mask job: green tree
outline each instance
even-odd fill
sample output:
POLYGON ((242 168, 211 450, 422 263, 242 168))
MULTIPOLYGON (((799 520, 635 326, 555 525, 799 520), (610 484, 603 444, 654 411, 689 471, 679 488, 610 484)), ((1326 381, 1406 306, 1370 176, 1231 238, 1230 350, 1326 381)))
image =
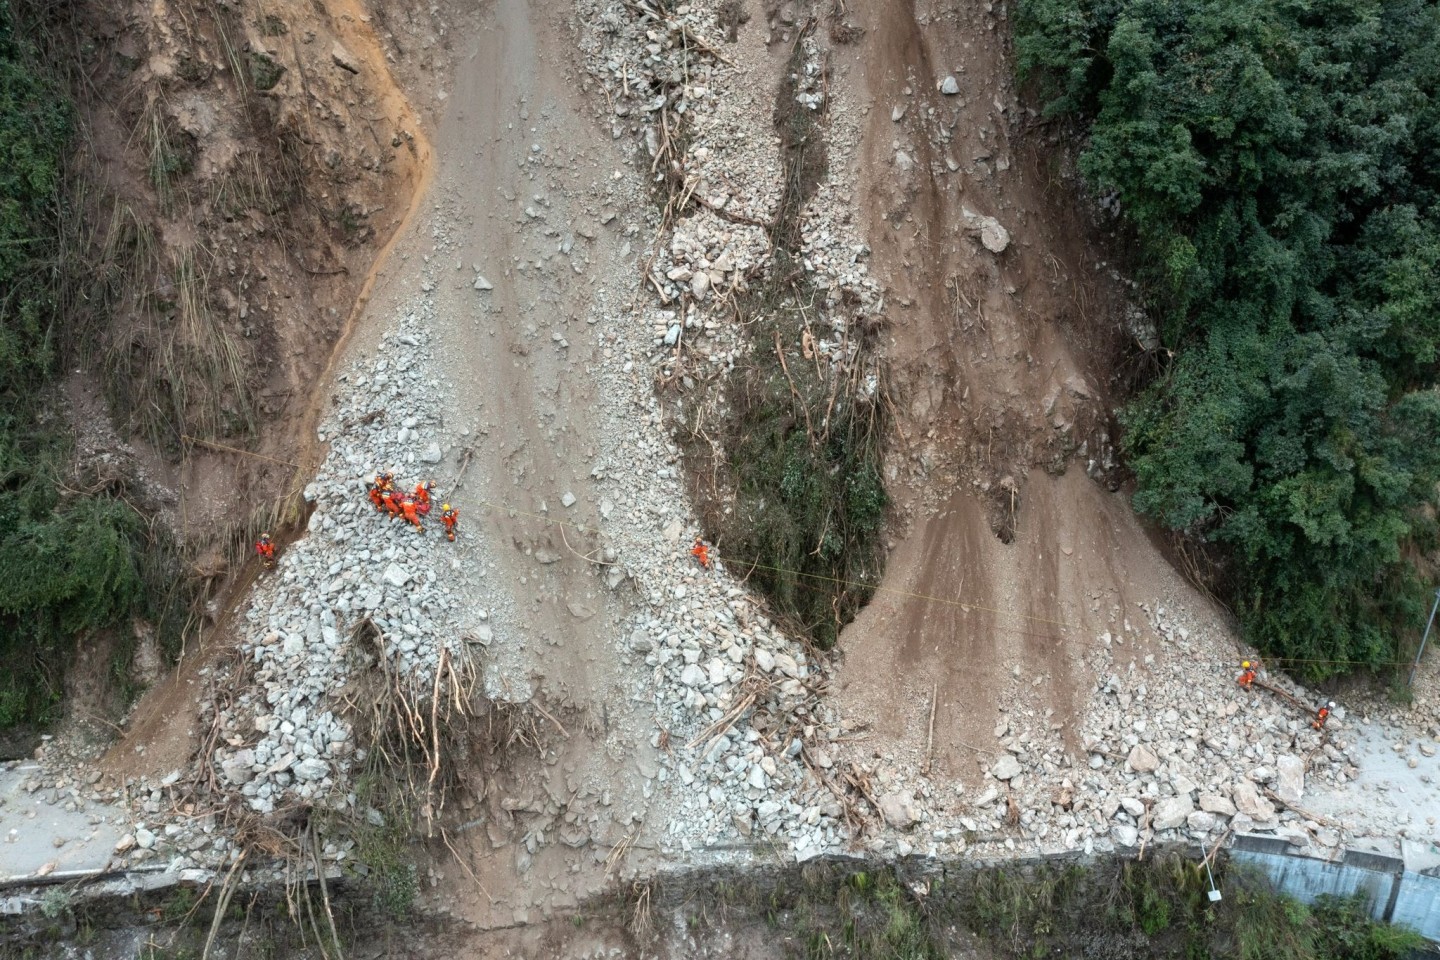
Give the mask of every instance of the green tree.
POLYGON ((1414 628, 1423 606, 1423 588, 1406 558, 1435 538, 1421 506, 1434 500, 1440 465, 1435 455, 1437 345, 1440 341, 1440 102, 1440 7, 1422 0, 1265 0, 1241 5, 1223 0, 1021 0, 1017 44, 1021 69, 1039 81, 1053 111, 1074 113, 1090 125, 1080 168, 1096 191, 1117 194, 1135 243, 1145 293, 1173 362, 1123 411, 1124 445, 1138 482, 1135 507, 1171 528, 1225 547, 1234 567, 1235 605, 1249 638, 1314 678, 1395 658, 1398 636, 1414 628))

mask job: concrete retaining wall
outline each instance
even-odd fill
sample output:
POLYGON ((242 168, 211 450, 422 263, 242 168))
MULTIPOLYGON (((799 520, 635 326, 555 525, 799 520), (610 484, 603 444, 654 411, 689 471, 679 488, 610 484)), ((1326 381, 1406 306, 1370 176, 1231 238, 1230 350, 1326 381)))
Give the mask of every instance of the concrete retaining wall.
POLYGON ((1347 849, 1338 859, 1326 860, 1296 854, 1285 840, 1261 835, 1237 835, 1230 850, 1231 860, 1253 866, 1267 876, 1278 890, 1308 904, 1324 894, 1345 897, 1364 895, 1373 919, 1407 925, 1432 941, 1440 941, 1440 847, 1403 840, 1400 857, 1347 849))

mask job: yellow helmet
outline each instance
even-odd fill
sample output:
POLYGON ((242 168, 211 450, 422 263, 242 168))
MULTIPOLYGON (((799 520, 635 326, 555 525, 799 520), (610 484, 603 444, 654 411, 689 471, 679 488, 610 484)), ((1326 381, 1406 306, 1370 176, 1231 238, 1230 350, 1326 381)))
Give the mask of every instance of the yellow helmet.
POLYGON ((1251 663, 1248 659, 1242 662, 1242 668, 1247 669, 1251 668, 1251 663))
POLYGON ((450 504, 445 503, 441 506, 442 511, 449 511, 452 509, 450 504))

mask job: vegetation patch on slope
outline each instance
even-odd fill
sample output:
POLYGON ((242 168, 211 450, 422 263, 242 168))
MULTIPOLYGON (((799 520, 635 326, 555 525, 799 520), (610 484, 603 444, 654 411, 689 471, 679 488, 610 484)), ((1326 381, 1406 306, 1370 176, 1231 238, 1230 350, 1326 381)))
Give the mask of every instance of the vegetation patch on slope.
POLYGON ((1080 168, 1095 192, 1116 198, 1136 250, 1149 308, 1161 331, 1163 370, 1124 410, 1125 446, 1138 481, 1135 506, 1171 529, 1218 548, 1228 569, 1225 585, 1249 639, 1312 679, 1397 660, 1423 620, 1430 595, 1413 562, 1436 544, 1432 503, 1440 476, 1440 395, 1436 391, 1440 321, 1440 8, 1423 0, 1257 0, 1020 0, 1016 42, 1021 71, 1040 84, 1052 114, 1073 114, 1089 126, 1080 168))
POLYGON ((64 302, 68 288, 83 281, 67 252, 64 165, 73 126, 73 111, 61 88, 51 81, 25 36, 23 9, 0 0, 0 663, 0 729, 51 720, 61 701, 64 668, 81 636, 113 628, 120 647, 115 659, 122 673, 128 671, 134 616, 159 621, 162 640, 178 637, 185 603, 175 603, 177 560, 172 546, 126 499, 123 484, 108 477, 77 475, 68 468, 71 441, 64 417, 57 412, 55 378, 65 354, 64 302))
POLYGON ((1144 861, 1113 861, 1086 867, 1075 864, 997 867, 962 867, 938 876, 906 876, 903 865, 857 869, 852 865, 820 862, 798 867, 763 885, 742 877, 713 884, 714 898, 689 902, 688 929, 733 926, 755 915, 770 927, 779 956, 817 960, 852 958, 872 960, 944 960, 955 955, 1023 960, 1040 957, 1173 958, 1229 957, 1241 960, 1400 960, 1422 945, 1424 939, 1409 929, 1373 922, 1363 901, 1324 898, 1311 908, 1273 891, 1261 877, 1218 863, 1214 872, 1224 894, 1219 903, 1208 900, 1209 882, 1202 864, 1174 854, 1163 854, 1144 861))
POLYGON ((797 101, 797 80, 804 68, 804 47, 798 42, 777 94, 774 118, 781 144, 784 184, 775 220, 768 230, 774 252, 765 277, 747 294, 737 297, 738 317, 748 331, 751 350, 747 363, 738 365, 724 387, 729 407, 723 430, 727 490, 704 486, 716 474, 706 469, 707 445, 692 445, 698 501, 722 555, 768 597, 776 612, 823 649, 834 645, 840 630, 870 597, 884 567, 879 536, 888 502, 880 470, 883 411, 878 397, 861 390, 862 363, 853 363, 847 372, 822 371, 795 348, 802 332, 824 307, 800 260, 802 211, 827 173, 826 148, 817 112, 797 101))

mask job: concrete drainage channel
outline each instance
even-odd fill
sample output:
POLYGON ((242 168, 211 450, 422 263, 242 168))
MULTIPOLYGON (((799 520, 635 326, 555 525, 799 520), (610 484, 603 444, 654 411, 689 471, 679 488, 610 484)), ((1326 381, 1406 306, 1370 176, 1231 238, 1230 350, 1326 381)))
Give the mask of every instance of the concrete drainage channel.
MULTIPOLYGON (((1440 949, 1440 845, 1400 840, 1398 856, 1374 851, 1344 849, 1329 859, 1298 854, 1284 839, 1258 834, 1237 835, 1227 846, 1229 861, 1249 867, 1266 877, 1275 890, 1310 905, 1323 896, 1362 897, 1372 919, 1411 927, 1440 949)), ((928 891, 935 881, 952 881, 988 871, 1022 873, 1060 866, 1095 866, 1135 859, 1147 855, 1136 848, 1102 856, 1067 853, 1016 859, 967 859, 935 860, 918 856, 885 862, 856 857, 828 856, 797 864, 752 863, 666 871, 631 885, 616 885, 616 893, 607 898, 618 902, 643 885, 650 907, 677 909, 716 890, 743 887, 762 893, 798 883, 808 869, 863 871, 889 867, 913 891, 928 891)), ((175 870, 159 865, 117 872, 75 870, 0 880, 0 917, 15 918, 0 921, 0 946, 51 910, 52 891, 68 888, 65 904, 134 904, 138 898, 160 896, 169 888, 205 889, 222 879, 211 870, 175 870)), ((1149 848, 1151 859, 1172 852, 1198 862, 1204 853, 1193 847, 1149 848)), ((253 884, 250 894, 283 896, 282 884, 275 882, 253 884)), ((327 872, 327 879, 343 882, 338 869, 327 872)), ((1212 901, 1224 898, 1225 889, 1209 894, 1212 901)), ((615 903, 593 905, 601 911, 615 903)), ((760 858, 764 852, 756 847, 751 852, 760 858)))
POLYGON ((1400 857, 1376 852, 1345 849, 1335 859, 1322 859, 1295 854, 1285 840, 1263 835, 1241 835, 1231 844, 1230 855, 1234 861, 1254 866, 1268 877, 1277 890, 1307 904, 1324 895, 1347 897, 1363 894, 1375 920, 1409 926, 1433 942, 1440 943, 1440 846, 1405 839, 1400 841, 1400 857))

